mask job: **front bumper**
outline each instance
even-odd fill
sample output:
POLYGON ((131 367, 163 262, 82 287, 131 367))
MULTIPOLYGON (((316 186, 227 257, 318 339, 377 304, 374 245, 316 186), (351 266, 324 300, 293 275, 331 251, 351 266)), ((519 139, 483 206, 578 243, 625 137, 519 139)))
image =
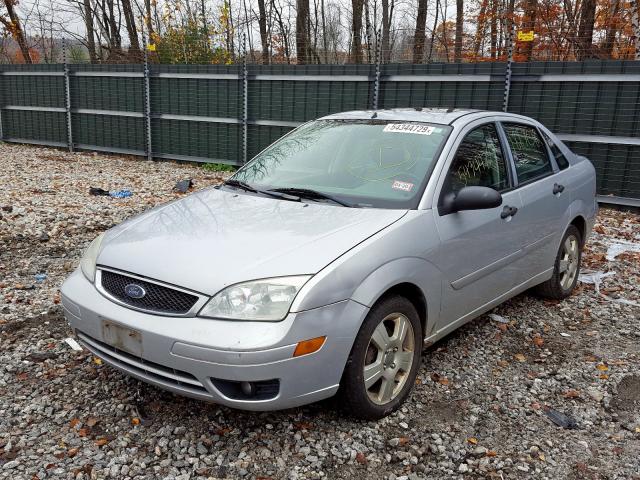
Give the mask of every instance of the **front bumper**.
POLYGON ((85 347, 109 364, 136 378, 176 393, 245 410, 274 410, 294 407, 327 398, 335 394, 353 342, 368 309, 357 302, 347 300, 311 310, 289 314, 282 322, 256 322, 217 320, 194 317, 177 318, 150 314, 129 309, 106 299, 77 269, 62 285, 62 304, 68 321, 85 347), (278 393, 268 399, 233 398, 219 388, 219 380, 233 382, 255 382, 279 380, 278 393), (297 342, 319 336, 327 337, 321 349, 313 354, 292 358, 297 342), (114 329, 120 332, 129 332, 125 339, 113 334, 114 329))

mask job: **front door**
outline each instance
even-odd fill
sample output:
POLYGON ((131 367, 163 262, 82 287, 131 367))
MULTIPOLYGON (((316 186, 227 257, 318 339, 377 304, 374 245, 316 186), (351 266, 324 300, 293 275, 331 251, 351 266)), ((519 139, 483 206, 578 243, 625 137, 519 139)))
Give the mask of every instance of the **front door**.
POLYGON ((462 188, 468 186, 486 186, 496 190, 502 194, 503 202, 500 207, 443 214, 442 209, 432 209, 441 242, 435 261, 446 279, 443 288, 441 322, 438 329, 453 325, 458 320, 470 316, 485 305, 513 288, 517 275, 514 264, 522 255, 522 250, 525 239, 518 213, 522 206, 518 192, 513 190, 512 176, 501 140, 495 123, 485 123, 470 130, 463 137, 452 159, 437 195, 439 206, 444 195, 458 192, 462 188), (514 215, 505 215, 510 208, 514 215))

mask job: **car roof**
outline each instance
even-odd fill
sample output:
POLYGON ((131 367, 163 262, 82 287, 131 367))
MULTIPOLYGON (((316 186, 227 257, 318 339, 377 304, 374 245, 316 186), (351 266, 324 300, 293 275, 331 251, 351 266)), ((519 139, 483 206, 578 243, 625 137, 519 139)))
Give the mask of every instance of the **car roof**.
POLYGON ((469 109, 447 108, 419 108, 402 108, 390 109, 350 111, 333 114, 322 117, 321 120, 362 120, 374 118, 380 120, 388 120, 424 122, 450 125, 462 117, 468 116, 470 121, 487 116, 499 115, 520 118, 527 118, 521 116, 503 112, 469 109))
POLYGON ((448 124, 465 115, 480 112, 480 110, 448 108, 397 108, 395 109, 367 110, 351 111, 338 113, 322 117, 322 119, 329 119, 333 120, 342 119, 371 119, 372 117, 381 120, 391 120, 414 121, 435 123, 442 124, 448 124), (377 116, 373 117, 374 113, 377 116))

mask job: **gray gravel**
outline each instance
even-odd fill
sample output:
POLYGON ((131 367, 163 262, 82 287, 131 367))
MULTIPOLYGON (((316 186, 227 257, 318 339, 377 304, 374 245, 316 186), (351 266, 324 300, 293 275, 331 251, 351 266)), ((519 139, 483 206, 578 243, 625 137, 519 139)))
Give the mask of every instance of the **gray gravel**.
POLYGON ((82 251, 96 234, 145 209, 180 196, 171 189, 179 179, 193 178, 196 190, 219 182, 223 175, 198 167, 87 153, 73 154, 50 149, 0 144, 0 171, 4 172, 0 200, 0 479, 169 478, 387 478, 640 478, 640 308, 620 301, 640 303, 640 252, 625 251, 609 261, 605 256, 609 245, 620 241, 640 243, 640 215, 604 210, 584 257, 587 268, 616 274, 604 278, 597 293, 593 284, 581 284, 575 295, 563 302, 547 302, 525 293, 491 312, 501 317, 482 316, 426 351, 414 393, 401 411, 379 422, 361 422, 343 418, 333 400, 285 412, 247 413, 179 397, 131 379, 92 358, 86 351, 74 352, 63 340, 72 334, 60 313, 58 288, 66 275, 76 266, 82 251), (88 196, 89 187, 133 190, 133 197, 122 199, 88 196), (560 411, 576 422, 574 430, 557 426, 549 418, 560 411), (36 274, 47 274, 39 283, 36 274))

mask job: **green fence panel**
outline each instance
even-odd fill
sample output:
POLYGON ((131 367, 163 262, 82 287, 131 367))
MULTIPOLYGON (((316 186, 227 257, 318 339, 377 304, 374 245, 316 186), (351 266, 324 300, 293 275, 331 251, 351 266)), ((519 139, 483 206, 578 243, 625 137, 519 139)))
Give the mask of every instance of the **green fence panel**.
POLYGON ((35 143, 41 143, 62 144, 66 145, 67 141, 66 124, 66 117, 64 112, 50 112, 15 110, 3 110, 2 114, 3 130, 3 135, 4 139, 23 141, 27 142, 31 140, 35 143))

